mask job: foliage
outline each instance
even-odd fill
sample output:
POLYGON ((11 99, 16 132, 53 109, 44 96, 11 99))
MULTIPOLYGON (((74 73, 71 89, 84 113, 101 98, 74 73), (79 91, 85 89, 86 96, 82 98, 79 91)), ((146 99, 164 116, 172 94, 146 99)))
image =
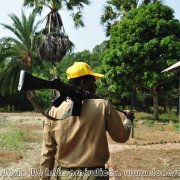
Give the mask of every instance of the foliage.
POLYGON ((26 17, 23 11, 22 10, 22 15, 21 20, 14 14, 9 15, 9 16, 13 22, 13 25, 1 24, 2 25, 7 29, 14 33, 18 39, 12 38, 10 38, 14 43, 21 44, 23 48, 25 51, 29 51, 33 46, 33 35, 34 35, 37 28, 39 24, 40 23, 35 24, 35 19, 36 15, 34 13, 30 14, 28 18, 26 18, 26 17))
MULTIPOLYGON (((176 113, 174 108, 173 110, 165 113, 160 113, 160 117, 159 122, 164 123, 176 123, 174 124, 178 123, 179 119, 178 115, 176 113)), ((155 120, 152 114, 151 113, 147 113, 140 111, 136 111, 135 113, 136 121, 142 121, 142 120, 148 124, 152 124, 152 123, 154 124, 155 123, 154 119, 155 120)))
POLYGON ((33 13, 30 14, 28 18, 25 15, 23 11, 22 12, 22 16, 20 20, 15 14, 8 15, 14 23, 12 25, 2 24, 1 25, 12 32, 16 37, 17 38, 8 37, 4 38, 6 42, 7 41, 12 42, 10 43, 15 45, 11 46, 11 47, 10 51, 14 52, 16 54, 16 58, 25 61, 26 64, 30 72, 32 69, 31 56, 33 55, 34 51, 33 52, 34 42, 34 36, 40 22, 35 23, 35 19, 36 15, 33 13))
POLYGON ((165 122, 171 122, 178 123, 179 121, 178 115, 177 115, 175 111, 174 113, 174 110, 164 113, 161 113, 160 116, 160 121, 165 122))
POLYGON ((17 92, 19 93, 16 93, 12 95, 6 94, 3 96, 0 94, 0 110, 1 112, 16 111, 29 111, 33 110, 33 108, 31 104, 30 103, 27 98, 26 93, 21 92, 17 92))
POLYGON ((0 88, 1 87, 0 91, 1 89, 1 94, 4 95, 9 93, 9 95, 11 95, 15 93, 17 93, 18 82, 19 78, 19 73, 23 66, 22 66, 20 61, 18 62, 14 65, 14 61, 13 63, 12 61, 8 63, 3 72, 0 76, 1 84, 0 88))
MULTIPOLYGON (((95 71, 99 72, 103 57, 104 50, 107 46, 107 42, 104 42, 100 45, 98 45, 94 48, 92 54, 90 51, 86 50, 81 52, 73 53, 68 54, 61 62, 57 63, 57 77, 59 77, 62 81, 67 83, 66 70, 69 66, 70 66, 76 61, 82 61, 87 63, 91 65, 95 71)), ((17 92, 17 88, 19 75, 15 73, 14 74, 17 78, 16 84, 14 90, 11 95, 9 94, 8 94, 7 87, 9 88, 8 84, 9 80, 6 81, 6 88, 0 90, 3 90, 3 95, 2 100, 0 104, 1 107, 4 107, 4 110, 8 110, 6 107, 9 105, 7 104, 11 105, 11 110, 23 110, 31 110, 33 109, 32 105, 28 102, 26 95, 21 92, 19 93, 17 92), (7 98, 8 95, 10 98, 7 98)), ((40 61, 37 57, 35 62, 34 60, 33 63, 33 75, 39 77, 43 79, 49 80, 53 77, 52 76, 51 72, 55 73, 50 62, 40 61)), ((51 100, 51 92, 50 90, 44 91, 40 90, 42 91, 36 91, 37 96, 40 103, 44 108, 48 108, 50 106, 51 100)), ((5 72, 3 69, 4 68, 3 63, 0 67, 3 71, 2 75, 6 78, 7 77, 5 72)), ((21 68, 24 69, 24 67, 20 67, 17 65, 18 70, 17 68, 16 72, 19 72, 21 68)), ((11 66, 11 64, 8 65, 11 66)), ((99 91, 98 94, 100 94, 99 91)), ((1 48, 1 43, 0 46, 1 48)), ((7 70, 8 72, 8 67, 7 70)))
MULTIPOLYGON (((87 0, 72 0, 66 1, 44 0, 46 1, 38 0, 24 0, 24 6, 30 7, 34 10, 27 19, 23 11, 21 19, 18 18, 15 14, 11 14, 10 17, 13 21, 13 25, 1 24, 6 28, 12 32, 13 32, 16 38, 8 37, 2 39, 0 45, 0 57, 1 60, 0 65, 0 78, 1 82, 0 89, 0 96, 2 100, 0 104, 2 106, 7 106, 7 103, 9 103, 11 109, 17 110, 17 106, 22 108, 18 102, 19 93, 17 92, 17 88, 19 75, 20 69, 24 69, 32 73, 32 67, 34 64, 34 74, 41 77, 43 73, 43 78, 48 79, 50 78, 49 74, 50 66, 48 62, 44 64, 37 55, 37 46, 40 47, 43 52, 50 53, 47 55, 43 53, 42 60, 49 59, 54 63, 56 60, 55 56, 61 59, 65 55, 67 47, 66 47, 69 42, 64 30, 62 21, 58 11, 65 8, 70 11, 76 27, 84 26, 82 19, 82 10, 85 5, 89 5, 90 2, 87 0), (46 7, 50 8, 50 12, 47 16, 47 21, 46 26, 42 33, 37 33, 37 29, 39 22, 35 24, 36 13, 40 13, 46 7), (17 103, 14 105, 14 101, 6 97, 12 97, 16 99, 17 103), (41 36, 46 39, 43 42, 41 36), (38 44, 38 38, 40 38, 40 44, 38 44), (32 59, 36 59, 37 60, 32 62, 32 59), (49 32, 49 28, 51 28, 51 32, 49 32), (36 41, 36 47, 34 46, 36 41), (47 48, 41 48, 45 46, 47 48), (17 95, 17 99, 15 98, 17 95)), ((40 93, 37 91, 38 96, 40 94, 41 103, 49 106, 49 98, 50 92, 46 92, 40 93)), ((51 70, 52 73, 52 67, 51 70)))
POLYGON ((63 10, 65 9, 71 12, 71 15, 74 22, 75 27, 79 27, 79 26, 83 27, 84 25, 83 21, 82 10, 84 7, 84 5, 88 5, 90 4, 89 0, 58 0, 60 1, 54 0, 24 0, 24 6, 26 6, 32 8, 33 8, 34 12, 39 13, 41 13, 44 8, 48 8, 52 11, 50 12, 56 12, 63 9, 63 10))
POLYGON ((75 27, 79 27, 79 26, 83 27, 84 25, 82 18, 82 10, 84 6, 84 5, 88 5, 90 2, 87 0, 68 0, 70 1, 62 0, 58 1, 54 0, 24 0, 24 6, 27 6, 33 8, 33 11, 37 13, 41 13, 41 11, 45 8, 49 8, 50 10, 45 19, 46 19, 46 24, 44 29, 36 35, 36 47, 38 51, 40 57, 44 60, 50 60, 54 66, 56 62, 61 61, 61 60, 68 52, 72 50, 74 45, 73 44, 69 39, 65 32, 62 19, 61 20, 61 16, 58 11, 63 9, 66 8, 66 10, 71 11, 75 27))
POLYGON ((138 8, 133 10, 129 13, 118 23, 112 27, 111 32, 111 38, 109 44, 109 50, 107 50, 104 59, 103 70, 105 74, 104 86, 107 88, 107 92, 113 97, 121 96, 122 92, 131 92, 132 86, 142 88, 151 89, 154 87, 162 87, 167 81, 171 81, 175 76, 167 73, 161 74, 161 71, 171 65, 178 61, 180 56, 180 44, 179 40, 180 34, 179 35, 180 25, 179 21, 174 19, 173 10, 167 6, 162 5, 160 2, 157 2, 152 4, 146 5, 142 5, 138 8), (108 87, 107 84, 111 84, 108 87))
POLYGON ((113 26, 114 23, 115 24, 120 21, 121 18, 125 15, 132 9, 137 7, 138 3, 139 0, 108 0, 106 3, 105 7, 104 5, 103 13, 101 17, 101 23, 106 25, 106 34, 107 36, 111 35, 109 33, 111 26, 113 26))
POLYGON ((11 18, 13 22, 12 27, 11 25, 3 24, 2 25, 13 33, 14 33, 15 37, 16 38, 9 37, 5 37, 0 40, 0 81, 1 81, 0 88, 0 95, 2 100, 0 104, 2 106, 7 106, 8 103, 11 107, 14 107, 14 110, 18 110, 19 105, 19 109, 26 110, 29 108, 28 102, 26 108, 21 104, 28 101, 23 102, 25 95, 25 94, 20 95, 22 96, 21 99, 17 90, 19 77, 19 73, 21 69, 26 69, 24 70, 32 72, 32 65, 31 58, 36 56, 36 52, 34 49, 34 38, 35 32, 38 26, 39 22, 35 23, 35 15, 34 13, 30 14, 28 18, 25 15, 23 11, 21 19, 16 16, 15 14, 11 14, 10 17, 11 18))
POLYGON ((175 123, 174 126, 174 130, 178 132, 180 132, 180 123, 175 123))
POLYGON ((158 1, 162 1, 160 0, 141 0, 143 1, 137 0, 107 0, 103 10, 103 13, 101 17, 101 24, 103 24, 106 28, 106 35, 109 36, 110 36, 110 31, 111 27, 112 27, 116 24, 133 9, 138 7, 138 4, 143 4, 147 5, 154 2, 158 1))
POLYGON ((54 35, 54 36, 50 34, 46 35, 47 34, 38 34, 36 37, 36 45, 35 45, 38 50, 39 54, 39 57, 44 60, 49 60, 54 64, 59 61, 65 56, 67 52, 71 51, 73 44, 65 34, 61 33, 58 35, 54 35))

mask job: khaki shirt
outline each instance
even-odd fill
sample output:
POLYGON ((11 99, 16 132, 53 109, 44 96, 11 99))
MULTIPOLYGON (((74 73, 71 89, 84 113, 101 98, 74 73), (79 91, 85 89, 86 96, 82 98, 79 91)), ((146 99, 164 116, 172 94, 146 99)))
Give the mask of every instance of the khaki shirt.
MULTIPOLYGON (((130 134, 131 120, 126 120, 122 124, 122 118, 114 108, 107 100, 99 99, 89 99, 83 101, 83 103, 80 116, 70 116, 63 120, 53 121, 48 119, 45 124, 43 134, 43 144, 41 158, 41 162, 40 166, 42 171, 47 168, 47 169, 52 170, 54 166, 55 156, 56 154, 56 159, 59 165, 63 167, 86 167, 103 166, 108 161, 109 157, 108 141, 107 140, 106 132, 108 132, 112 139, 117 142, 126 142, 128 139, 130 134)), ((56 118, 60 118, 68 111, 71 106, 72 101, 68 100, 61 104, 58 108, 52 107, 50 111, 49 110, 49 115, 56 118)))

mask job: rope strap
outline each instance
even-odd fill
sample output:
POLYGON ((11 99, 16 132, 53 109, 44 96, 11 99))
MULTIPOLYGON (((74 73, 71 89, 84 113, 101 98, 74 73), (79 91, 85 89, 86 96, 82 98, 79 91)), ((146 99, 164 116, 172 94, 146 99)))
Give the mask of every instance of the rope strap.
POLYGON ((37 110, 43 115, 49 119, 55 121, 59 120, 63 120, 71 115, 71 109, 60 118, 61 119, 54 118, 51 116, 50 116, 46 113, 44 111, 40 105, 38 101, 38 99, 34 91, 30 90, 31 91, 27 91, 27 97, 36 110, 37 110))

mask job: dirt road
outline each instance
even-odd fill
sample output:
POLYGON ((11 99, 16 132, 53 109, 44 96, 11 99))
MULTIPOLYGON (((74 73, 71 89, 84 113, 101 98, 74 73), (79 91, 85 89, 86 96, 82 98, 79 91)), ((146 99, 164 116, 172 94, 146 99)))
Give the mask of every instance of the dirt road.
MULTIPOLYGON (((162 131, 157 127, 141 127, 144 125, 138 125, 135 129, 135 138, 130 140, 127 144, 119 144, 109 141, 109 146, 111 154, 111 157, 108 163, 109 165, 110 171, 116 173, 115 176, 110 178, 112 180, 125 179, 129 180, 130 179, 158 179, 158 178, 162 179, 167 177, 141 176, 133 176, 123 173, 128 170, 146 170, 151 171, 154 169, 161 171, 163 170, 180 171, 180 146, 179 139, 180 141, 180 133, 172 130, 169 125, 163 126, 164 130, 162 131), (118 172, 120 176, 116 176, 118 172), (146 139, 146 144, 143 143, 146 139)), ((39 179, 37 170, 39 163, 41 148, 41 141, 36 141, 32 142, 26 142, 26 149, 22 151, 22 158, 18 161, 9 163, 7 167, 0 167, 0 180, 34 180, 39 179), (17 177, 10 175, 15 174, 17 177)), ((24 114, 10 114, 0 113, 1 130, 8 125, 14 124, 20 128, 30 128, 32 133, 38 137, 38 139, 42 139, 43 120, 44 122, 45 118, 39 114, 26 113, 24 114)), ((168 177, 168 179, 173 179, 178 177, 172 176, 168 177)), ((180 172, 179 173, 180 178, 180 172)))

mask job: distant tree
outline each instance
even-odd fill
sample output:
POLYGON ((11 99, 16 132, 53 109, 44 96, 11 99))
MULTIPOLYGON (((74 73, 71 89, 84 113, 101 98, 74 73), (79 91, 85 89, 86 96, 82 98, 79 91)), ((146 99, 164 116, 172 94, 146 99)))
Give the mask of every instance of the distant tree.
POLYGON ((141 1, 142 4, 148 5, 150 3, 158 1, 162 1, 160 0, 141 0, 143 1, 137 0, 107 0, 106 5, 104 7, 103 13, 101 17, 101 24, 103 24, 106 28, 106 34, 107 36, 111 35, 109 34, 111 26, 115 25, 117 23, 128 13, 133 9, 138 7, 138 3, 139 5, 141 1))
POLYGON ((159 1, 151 4, 147 5, 142 4, 139 8, 133 10, 124 17, 119 23, 112 27, 110 34, 111 36, 109 44, 109 49, 106 53, 104 60, 104 72, 106 72, 106 83, 111 84, 106 88, 112 93, 119 93, 120 97, 122 90, 124 93, 126 89, 128 91, 131 89, 136 90, 137 87, 151 89, 153 97, 154 111, 154 118, 157 119, 159 118, 158 109, 158 95, 159 91, 163 85, 168 80, 174 77, 170 74, 162 74, 161 72, 162 70, 178 61, 180 57, 180 44, 179 40, 180 36, 180 24, 178 20, 174 19, 173 11, 170 7, 162 5, 159 1))
POLYGON ((103 41, 101 44, 97 45, 93 48, 93 50, 91 54, 92 55, 91 58, 91 63, 94 63, 92 65, 94 68, 99 67, 101 66, 104 55, 104 53, 108 48, 108 41, 103 41))
POLYGON ((28 111, 33 110, 32 106, 30 102, 28 100, 25 93, 20 92, 12 95, 2 96, 0 93, 0 99, 1 99, 0 103, 0 107, 1 111, 7 112, 22 111, 28 111))
POLYGON ((24 0, 24 6, 26 6, 32 8, 33 8, 34 12, 38 13, 42 14, 41 13, 44 8, 48 8, 50 9, 50 13, 49 14, 51 17, 54 24, 58 23, 62 23, 61 21, 61 16, 59 16, 60 19, 55 19, 55 17, 51 16, 55 12, 54 16, 55 15, 56 17, 56 13, 60 10, 64 10, 65 9, 70 12, 71 12, 71 14, 75 27, 84 26, 82 12, 83 7, 84 9, 84 5, 89 5, 91 1, 87 0, 50 0, 24 0), (57 20, 56 22, 53 20, 57 20))
POLYGON ((60 1, 54 0, 24 0, 24 6, 30 7, 33 8, 34 12, 39 13, 45 8, 49 8, 50 10, 45 19, 46 19, 46 23, 45 28, 38 33, 36 39, 36 47, 39 53, 39 57, 40 57, 47 60, 52 62, 53 67, 55 70, 56 63, 60 61, 66 54, 72 50, 74 46, 73 44, 69 39, 65 32, 61 15, 59 12, 61 10, 66 10, 71 13, 71 14, 75 27, 83 27, 84 25, 82 13, 82 9, 84 8, 84 5, 89 5, 89 0, 58 0, 60 1))
MULTIPOLYGON (((11 42, 11 48, 6 51, 5 53, 12 52, 11 55, 16 55, 18 58, 19 59, 23 60, 27 66, 28 71, 31 72, 32 72, 32 55, 34 51, 33 46, 34 48, 34 36, 39 24, 39 22, 36 23, 35 20, 36 15, 34 13, 30 14, 28 18, 25 15, 23 11, 22 12, 22 16, 20 20, 15 14, 8 15, 14 23, 12 25, 2 24, 1 25, 12 32, 15 36, 15 38, 11 37, 6 37, 3 39, 7 42, 11 42)), ((11 58, 10 55, 9 58, 11 58)))
MULTIPOLYGON (((12 111, 16 110, 20 111, 29 110, 33 110, 33 108, 26 96, 26 93, 22 92, 18 92, 19 73, 21 69, 23 69, 27 70, 27 66, 26 66, 25 62, 20 59, 18 59, 19 55, 18 51, 13 51, 17 48, 14 48, 15 44, 5 38, 2 38, 0 42, 0 95, 0 106, 1 110, 8 111, 12 111)), ((51 76, 49 72, 49 68, 51 67, 51 64, 43 61, 33 61, 33 74, 36 76, 46 79, 51 79, 51 76)), ((47 97, 49 96, 50 97, 50 92, 46 92, 42 91, 41 92, 37 92, 38 96, 38 98, 43 106, 44 107, 49 107, 50 103, 50 98, 47 97)))
POLYGON ((106 35, 109 36, 110 27, 114 24, 115 24, 120 21, 121 18, 129 12, 132 8, 136 8, 139 0, 108 0, 104 6, 103 15, 102 13, 101 20, 101 24, 104 24, 106 28, 106 35))
MULTIPOLYGON (((0 94, 7 100, 11 106, 13 102, 14 104, 14 100, 10 102, 10 98, 7 98, 13 96, 13 100, 14 99, 19 97, 17 90, 19 78, 19 73, 21 69, 25 69, 27 71, 32 72, 32 59, 34 56, 36 51, 33 49, 34 45, 34 38, 35 32, 38 26, 38 22, 35 23, 35 15, 34 13, 30 14, 28 18, 25 15, 23 11, 21 19, 16 16, 15 14, 11 14, 10 17, 13 22, 13 24, 12 25, 2 24, 1 25, 12 32, 15 36, 16 37, 5 37, 0 40, 0 67, 1 65, 0 72, 0 94)), ((8 102, 4 102, 7 104, 8 102)))

